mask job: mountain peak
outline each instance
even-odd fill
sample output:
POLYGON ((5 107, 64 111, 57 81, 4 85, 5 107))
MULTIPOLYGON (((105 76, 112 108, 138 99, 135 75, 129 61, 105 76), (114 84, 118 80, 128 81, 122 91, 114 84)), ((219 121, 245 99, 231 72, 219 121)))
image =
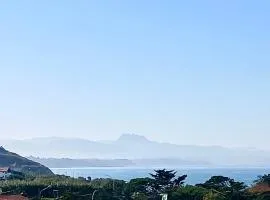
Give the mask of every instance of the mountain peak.
POLYGON ((1 146, 0 147, 0 153, 7 153, 7 150, 3 148, 5 147, 1 146))
POLYGON ((145 137, 140 135, 134 134, 122 134, 118 139, 117 141, 130 142, 149 142, 149 140, 145 137))

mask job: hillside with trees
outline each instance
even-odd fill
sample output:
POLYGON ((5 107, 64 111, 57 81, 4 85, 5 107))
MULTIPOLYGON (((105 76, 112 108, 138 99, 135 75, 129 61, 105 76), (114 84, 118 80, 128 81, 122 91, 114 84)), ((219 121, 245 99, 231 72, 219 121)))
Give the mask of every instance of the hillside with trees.
POLYGON ((8 151, 2 147, 0 147, 0 167, 9 167, 13 168, 16 171, 22 172, 27 174, 36 175, 53 175, 52 171, 48 168, 38 163, 23 157, 15 153, 13 153, 8 151))
POLYGON ((133 179, 127 182, 122 180, 107 178, 90 179, 92 177, 84 178, 73 178, 66 176, 58 175, 43 177, 38 177, 28 178, 24 180, 16 180, 0 181, 0 186, 2 192, 10 195, 23 194, 31 199, 53 199, 76 200, 87 200, 91 199, 96 200, 161 200, 162 195, 166 195, 169 200, 269 200, 270 194, 269 179, 270 175, 264 175, 255 180, 253 185, 249 186, 228 177, 220 176, 214 176, 203 183, 195 185, 187 185, 185 181, 187 177, 185 174, 178 176, 175 170, 159 169, 150 174, 151 177, 133 179), (260 186, 264 186, 263 190, 260 186))

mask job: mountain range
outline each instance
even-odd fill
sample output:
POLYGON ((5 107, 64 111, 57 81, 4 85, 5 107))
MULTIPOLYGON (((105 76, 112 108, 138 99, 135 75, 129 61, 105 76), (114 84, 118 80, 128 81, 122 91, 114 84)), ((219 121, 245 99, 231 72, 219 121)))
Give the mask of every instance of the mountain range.
POLYGON ((174 162, 175 164, 183 162, 187 164, 196 165, 227 166, 266 166, 270 164, 270 152, 256 149, 244 148, 229 148, 218 146, 179 145, 167 143, 162 143, 149 140, 143 136, 132 134, 124 134, 114 141, 93 141, 84 139, 72 138, 63 138, 55 137, 37 138, 22 140, 4 140, 0 141, 3 146, 11 150, 19 153, 25 156, 32 156, 42 158, 64 158, 89 160, 90 158, 101 159, 121 159, 136 160, 136 163, 147 163, 163 162, 167 163, 174 162))

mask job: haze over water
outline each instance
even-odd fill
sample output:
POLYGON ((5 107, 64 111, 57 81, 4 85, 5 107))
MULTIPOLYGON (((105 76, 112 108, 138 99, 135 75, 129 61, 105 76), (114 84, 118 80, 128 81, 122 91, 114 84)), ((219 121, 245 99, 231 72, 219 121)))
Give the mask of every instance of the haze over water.
MULTIPOLYGON (((250 186, 253 182, 260 174, 267 174, 269 171, 269 169, 257 168, 251 168, 245 169, 237 168, 233 169, 227 168, 194 168, 179 168, 173 169, 177 170, 179 175, 184 174, 188 175, 187 181, 186 179, 186 184, 191 184, 193 185, 204 182, 212 176, 219 175, 230 177, 235 179, 235 180, 243 182, 250 186)), ((153 173, 153 168, 123 168, 118 168, 52 168, 52 171, 57 174, 67 175, 73 177, 84 177, 86 178, 90 176, 92 178, 110 178, 123 180, 128 181, 134 178, 145 177, 149 177, 149 173, 153 173)))

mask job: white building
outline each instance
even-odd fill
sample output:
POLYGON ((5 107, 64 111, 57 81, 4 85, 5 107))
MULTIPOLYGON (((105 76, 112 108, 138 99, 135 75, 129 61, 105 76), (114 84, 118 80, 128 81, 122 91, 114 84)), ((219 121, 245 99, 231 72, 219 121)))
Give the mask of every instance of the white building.
POLYGON ((4 180, 3 179, 5 180, 6 179, 11 175, 11 169, 8 167, 3 167, 5 168, 0 168, 0 179, 4 180))

